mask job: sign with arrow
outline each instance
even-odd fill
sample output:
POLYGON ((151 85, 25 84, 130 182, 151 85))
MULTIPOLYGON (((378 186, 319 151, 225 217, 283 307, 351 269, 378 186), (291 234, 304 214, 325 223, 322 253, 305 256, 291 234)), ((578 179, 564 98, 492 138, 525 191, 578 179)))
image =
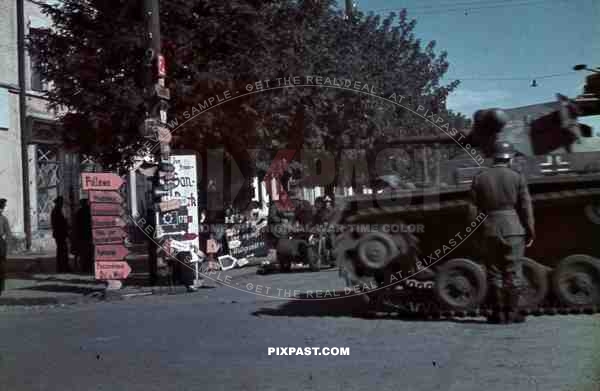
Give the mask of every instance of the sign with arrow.
POLYGON ((118 216, 92 216, 92 226, 94 229, 101 228, 105 228, 120 227, 122 228, 126 226, 126 222, 118 216))
POLYGON ((89 191, 89 202, 94 203, 105 203, 116 204, 121 205, 124 201, 123 197, 118 192, 114 191, 89 191))
POLYGON ((122 244, 127 237, 127 233, 123 229, 118 227, 113 228, 95 229, 93 231, 93 238, 95 243, 100 244, 122 244))
POLYGON ((96 245, 95 248, 95 258, 96 262, 101 261, 120 261, 124 259, 129 253, 128 249, 122 245, 96 245))
POLYGON ((95 275, 96 279, 101 280, 122 280, 128 277, 132 270, 128 263, 123 261, 109 261, 107 262, 96 262, 95 267, 95 275))
POLYGON ((167 212, 175 210, 178 210, 182 205, 182 201, 179 199, 171 199, 173 200, 164 201, 159 203, 158 206, 160 212, 167 212))
POLYGON ((82 187, 84 191, 95 190, 113 191, 117 190, 122 186, 124 182, 122 178, 115 174, 111 173, 81 173, 81 181, 82 187))
POLYGON ((96 279, 113 281, 127 278, 132 269, 124 259, 130 253, 124 244, 127 240, 127 233, 123 228, 127 225, 121 217, 125 215, 124 204, 125 200, 118 191, 124 183, 123 179, 114 173, 81 173, 82 190, 89 191, 89 198, 92 221, 96 275, 96 279))
POLYGON ((90 205, 91 209, 92 216, 122 216, 124 211, 120 204, 109 204, 93 203, 90 205))

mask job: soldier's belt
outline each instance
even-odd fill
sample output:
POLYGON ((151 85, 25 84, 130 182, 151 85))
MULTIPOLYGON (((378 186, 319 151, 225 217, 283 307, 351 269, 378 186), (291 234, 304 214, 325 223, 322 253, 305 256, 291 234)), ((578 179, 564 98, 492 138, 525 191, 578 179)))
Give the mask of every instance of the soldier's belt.
POLYGON ((500 215, 507 216, 512 216, 517 215, 517 211, 514 209, 504 209, 500 210, 496 210, 488 211, 485 213, 490 216, 502 216, 500 215))

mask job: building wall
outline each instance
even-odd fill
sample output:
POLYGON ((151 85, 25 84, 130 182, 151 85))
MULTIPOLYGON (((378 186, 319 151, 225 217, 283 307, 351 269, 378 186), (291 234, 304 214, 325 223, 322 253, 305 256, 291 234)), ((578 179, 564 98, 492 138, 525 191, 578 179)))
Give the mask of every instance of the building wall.
MULTIPOLYGON (((7 207, 5 212, 15 236, 21 239, 25 237, 24 230, 21 153, 18 93, 18 66, 17 45, 16 2, 11 0, 0 0, 0 55, 2 59, 0 63, 0 198, 7 198, 7 207)), ((15 249, 15 242, 10 247, 15 249)))
MULTIPOLYGON (((0 0, 0 164, 0 198, 6 198, 8 202, 5 214, 8 218, 12 231, 17 240, 9 244, 9 252, 16 252, 24 250, 25 239, 23 189, 23 170, 21 152, 21 137, 18 86, 17 15, 16 0, 0 0)), ((53 251, 54 245, 50 230, 38 230, 38 201, 37 186, 39 173, 36 169, 37 145, 33 143, 28 146, 27 168, 29 175, 29 203, 32 237, 32 251, 37 252, 53 251)), ((47 110, 42 94, 31 90, 31 60, 26 52, 25 59, 26 107, 26 113, 28 128, 36 120, 53 122, 56 116, 47 110)), ((47 18, 41 13, 38 5, 31 1, 24 0, 25 24, 25 35, 29 34, 29 27, 39 28, 50 26, 47 18)))

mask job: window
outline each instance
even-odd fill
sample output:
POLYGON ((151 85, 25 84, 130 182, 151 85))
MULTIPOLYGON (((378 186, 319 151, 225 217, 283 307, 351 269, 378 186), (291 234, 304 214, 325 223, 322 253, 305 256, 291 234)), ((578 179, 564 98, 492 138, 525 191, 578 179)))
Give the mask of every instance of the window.
MULTIPOLYGON (((42 80, 42 76, 40 66, 41 65, 38 59, 32 54, 30 57, 30 72, 31 76, 30 85, 31 90, 40 92, 47 91, 48 87, 47 83, 42 80)), ((30 35, 43 34, 48 29, 42 28, 34 28, 30 27, 29 31, 30 35)))
POLYGON ((9 129, 9 120, 10 122, 9 115, 9 92, 5 89, 0 87, 0 131, 4 131, 9 129))

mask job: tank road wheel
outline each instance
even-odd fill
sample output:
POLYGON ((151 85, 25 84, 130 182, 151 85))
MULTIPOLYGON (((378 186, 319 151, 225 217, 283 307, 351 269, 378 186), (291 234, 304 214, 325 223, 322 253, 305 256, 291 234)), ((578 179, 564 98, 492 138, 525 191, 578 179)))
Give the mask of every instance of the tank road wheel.
POLYGON ((558 299, 564 304, 570 306, 576 306, 595 305, 600 304, 600 261, 590 256, 586 255, 576 254, 567 257, 560 261, 558 266, 553 273, 552 284, 553 289, 558 299))
POLYGON ((435 293, 439 301, 443 304, 454 310, 465 310, 475 308, 483 302, 487 293, 487 284, 485 271, 476 263, 470 260, 461 258, 456 258, 448 261, 438 268, 435 281, 434 288, 435 293))
POLYGON ((372 233, 366 235, 360 239, 357 248, 358 261, 367 269, 376 270, 380 270, 386 268, 391 261, 400 253, 406 253, 406 248, 399 249, 395 241, 391 236, 381 233, 372 233))
POLYGON ((600 223, 600 203, 597 201, 594 202, 589 204, 585 206, 584 211, 586 216, 589 220, 591 222, 594 224, 599 225, 600 223))
POLYGON ((519 306, 529 308, 535 307, 541 303, 546 297, 549 289, 548 272, 550 269, 543 266, 531 259, 525 257, 522 259, 523 265, 523 272, 524 288, 520 298, 519 306))

